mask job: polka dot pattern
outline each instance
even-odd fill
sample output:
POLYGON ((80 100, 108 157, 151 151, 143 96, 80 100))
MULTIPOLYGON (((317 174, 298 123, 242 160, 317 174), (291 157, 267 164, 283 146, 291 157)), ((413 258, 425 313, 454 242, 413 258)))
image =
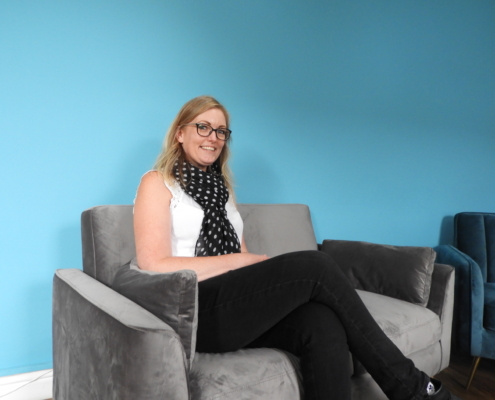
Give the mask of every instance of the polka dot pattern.
POLYGON ((190 163, 184 162, 181 167, 182 171, 182 177, 179 173, 179 166, 176 162, 174 172, 175 178, 183 190, 193 198, 202 208, 204 212, 204 216, 199 236, 196 245, 195 255, 198 257, 205 256, 213 256, 236 253, 240 253, 240 244, 239 239, 233 226, 228 219, 225 206, 229 198, 229 192, 224 183, 223 177, 220 173, 220 169, 216 163, 210 167, 211 172, 205 172, 197 168, 190 163))

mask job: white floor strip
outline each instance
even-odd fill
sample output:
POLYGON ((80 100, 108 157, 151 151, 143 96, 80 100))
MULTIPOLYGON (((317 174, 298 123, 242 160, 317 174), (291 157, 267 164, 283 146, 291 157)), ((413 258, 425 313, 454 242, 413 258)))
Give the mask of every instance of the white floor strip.
POLYGON ((49 369, 38 371, 2 377, 0 377, 0 400, 44 400, 52 398, 52 391, 53 371, 49 369))

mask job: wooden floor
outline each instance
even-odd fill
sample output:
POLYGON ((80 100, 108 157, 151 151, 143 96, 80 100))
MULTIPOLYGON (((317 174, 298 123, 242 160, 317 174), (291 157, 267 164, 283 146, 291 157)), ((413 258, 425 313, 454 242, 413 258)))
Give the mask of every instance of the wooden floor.
POLYGON ((487 359, 481 359, 478 369, 472 383, 470 390, 466 391, 465 386, 471 369, 472 357, 452 354, 451 359, 450 366, 434 377, 441 381, 449 391, 464 400, 495 400, 495 360, 487 359))
POLYGON ((469 391, 466 391, 465 387, 471 369, 472 357, 452 354, 451 359, 450 366, 435 377, 441 381, 449 391, 464 400, 495 400, 495 360, 487 359, 481 359, 479 366, 475 375, 469 391))

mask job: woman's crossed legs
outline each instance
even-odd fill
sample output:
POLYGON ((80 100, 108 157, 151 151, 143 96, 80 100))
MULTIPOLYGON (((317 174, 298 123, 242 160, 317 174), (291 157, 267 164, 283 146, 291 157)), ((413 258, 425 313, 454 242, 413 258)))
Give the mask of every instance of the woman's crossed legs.
POLYGON ((315 251, 305 251, 286 254, 200 282, 199 287, 199 318, 197 338, 197 352, 223 352, 234 351, 244 347, 273 347, 288 351, 300 357, 306 399, 350 399, 349 349, 371 374, 389 398, 396 400, 423 399, 428 377, 414 367, 413 363, 403 355, 378 326, 341 270, 327 254, 315 251))

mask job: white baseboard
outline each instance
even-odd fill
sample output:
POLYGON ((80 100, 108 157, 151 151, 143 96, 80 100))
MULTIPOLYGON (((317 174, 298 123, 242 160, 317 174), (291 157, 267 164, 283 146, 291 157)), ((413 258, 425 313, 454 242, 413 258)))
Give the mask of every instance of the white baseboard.
POLYGON ((48 369, 46 370, 36 371, 32 372, 2 377, 0 377, 0 400, 42 400, 51 399, 52 397, 53 370, 48 369))

